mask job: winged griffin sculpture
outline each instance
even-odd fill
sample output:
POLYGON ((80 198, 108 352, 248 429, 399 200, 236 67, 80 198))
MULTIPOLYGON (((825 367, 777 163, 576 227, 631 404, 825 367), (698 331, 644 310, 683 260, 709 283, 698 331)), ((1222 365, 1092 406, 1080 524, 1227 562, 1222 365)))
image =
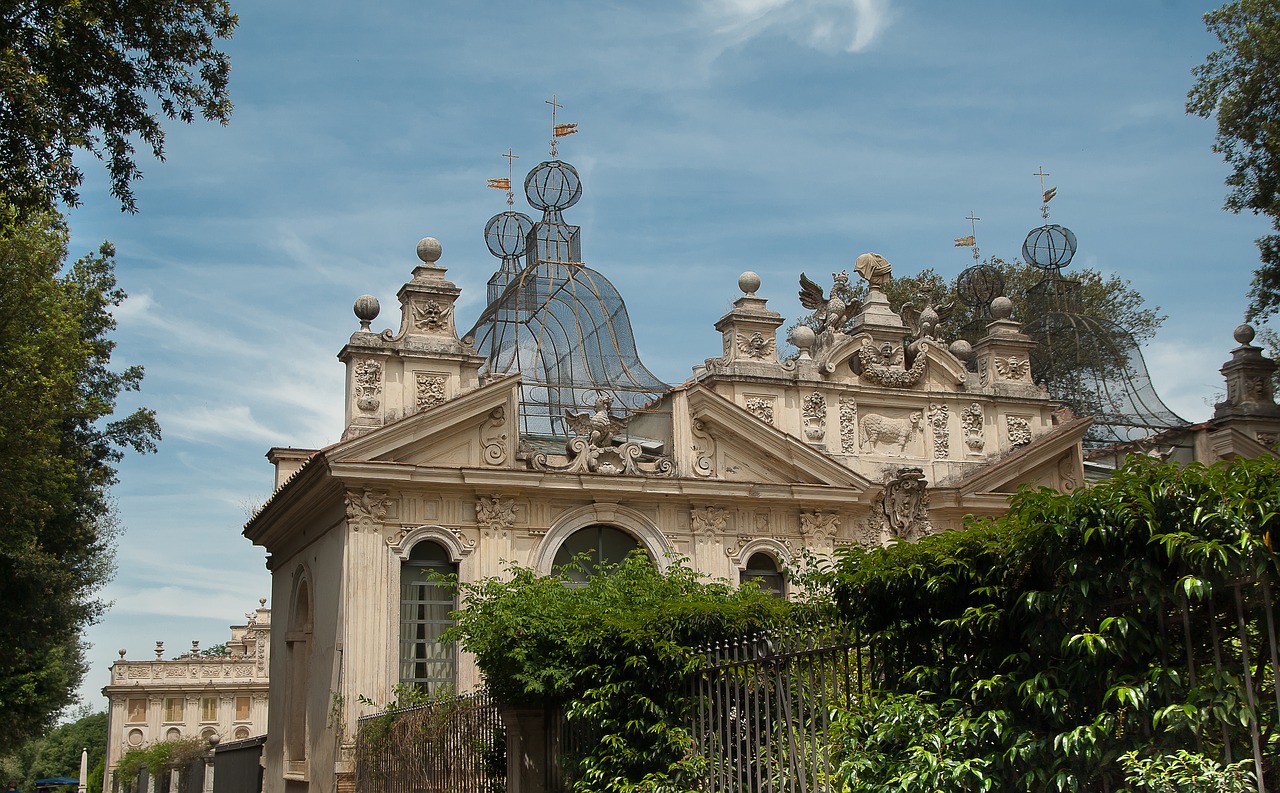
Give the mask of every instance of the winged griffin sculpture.
POLYGON ((816 318, 824 331, 841 332, 848 320, 861 311, 861 303, 856 299, 847 304, 839 295, 839 291, 848 284, 848 273, 844 271, 833 274, 834 283, 829 297, 825 295, 822 287, 810 279, 802 272, 800 276, 800 287, 799 298, 803 307, 816 312, 816 318))

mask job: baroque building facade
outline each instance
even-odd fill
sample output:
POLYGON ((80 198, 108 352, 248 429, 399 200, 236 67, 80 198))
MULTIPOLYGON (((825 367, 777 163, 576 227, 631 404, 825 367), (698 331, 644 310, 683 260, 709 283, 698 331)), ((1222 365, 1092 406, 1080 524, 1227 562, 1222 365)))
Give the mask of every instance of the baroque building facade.
POLYGON ((270 716, 265 755, 267 791, 353 790, 353 745, 358 719, 402 683, 465 692, 481 683, 474 662, 437 640, 457 602, 432 574, 454 572, 464 583, 504 574, 509 561, 544 572, 582 552, 606 561, 639 547, 660 567, 679 557, 707 576, 737 581, 752 579, 785 597, 785 571, 807 551, 828 556, 844 545, 872 546, 960 527, 966 515, 1001 515, 1011 493, 1026 482, 1068 491, 1084 483, 1081 440, 1090 422, 1062 410, 1030 377, 1031 341, 1012 318, 1009 300, 998 297, 982 339, 945 346, 933 338, 945 307, 893 308, 881 289, 890 264, 873 253, 858 257, 855 270, 869 283, 867 300, 852 307, 803 276, 801 301, 816 311, 817 330, 799 326, 790 338, 799 355, 781 355, 778 331, 786 320, 770 308, 754 272, 740 275, 731 308, 715 324, 723 346, 684 383, 670 388, 640 365, 623 305, 605 278, 580 260, 579 229, 563 219, 581 191, 573 166, 554 159, 531 171, 525 190, 542 221, 507 212, 489 222, 489 244, 501 265, 489 283, 488 306, 474 328, 460 334, 454 322, 459 289, 447 279, 440 244, 429 237, 418 244, 418 262, 400 292, 399 328, 376 332, 377 301, 365 295, 355 302, 360 325, 338 355, 346 369, 345 424, 340 440, 320 450, 277 448, 267 454, 276 469, 275 493, 245 527, 244 536, 267 550, 278 629, 272 634, 270 716))
POLYGON ((271 646, 271 612, 264 597, 255 611, 245 614, 245 624, 231 626, 230 638, 222 655, 203 655, 195 641, 188 652, 166 660, 164 642, 156 642, 154 659, 126 660, 126 650, 120 650, 120 659, 112 664, 109 684, 101 690, 109 704, 104 790, 110 790, 114 771, 124 753, 159 741, 194 737, 209 741, 238 741, 263 734, 267 729, 269 677, 271 646))

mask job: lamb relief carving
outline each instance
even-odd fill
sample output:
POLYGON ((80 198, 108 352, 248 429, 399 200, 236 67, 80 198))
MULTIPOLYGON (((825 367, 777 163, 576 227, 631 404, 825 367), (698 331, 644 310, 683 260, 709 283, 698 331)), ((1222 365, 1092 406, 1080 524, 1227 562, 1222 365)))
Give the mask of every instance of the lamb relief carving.
POLYGON ((898 456, 904 456, 908 445, 916 433, 923 431, 923 414, 919 411, 914 411, 906 418, 893 418, 877 413, 866 413, 861 416, 860 425, 860 449, 874 452, 879 451, 881 444, 897 450, 892 452, 898 456))

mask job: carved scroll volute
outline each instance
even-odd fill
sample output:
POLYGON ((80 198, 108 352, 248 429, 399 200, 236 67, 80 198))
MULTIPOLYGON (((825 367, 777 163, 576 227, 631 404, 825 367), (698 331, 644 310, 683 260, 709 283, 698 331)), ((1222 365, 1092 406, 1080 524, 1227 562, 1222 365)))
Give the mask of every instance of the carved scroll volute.
POLYGON ((506 421, 506 410, 504 406, 500 406, 491 411, 485 425, 482 441, 484 461, 489 465, 499 466, 505 464, 508 458, 508 434, 505 429, 506 421))
POLYGON ((694 437, 693 451, 695 459, 694 468, 694 475, 702 477, 712 477, 715 473, 715 454, 716 442, 705 423, 700 419, 694 419, 691 426, 691 431, 694 437))

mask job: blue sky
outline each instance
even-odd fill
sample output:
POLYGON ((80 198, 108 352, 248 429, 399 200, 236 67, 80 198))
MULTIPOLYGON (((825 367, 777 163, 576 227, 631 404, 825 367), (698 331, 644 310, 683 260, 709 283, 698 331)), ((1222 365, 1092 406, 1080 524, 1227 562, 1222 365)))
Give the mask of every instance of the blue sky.
POLYGON ((1263 221, 1222 212, 1226 167, 1212 151, 1213 125, 1182 111, 1192 69, 1215 44, 1200 20, 1212 4, 1183 2, 951 3, 890 0, 682 0, 675 2, 386 2, 359 6, 325 0, 239 3, 240 27, 230 44, 234 114, 231 125, 170 126, 166 163, 142 160, 138 216, 122 215, 108 195, 100 164, 86 159, 85 205, 69 214, 77 255, 110 238, 119 248, 119 280, 132 297, 119 311, 118 363, 146 365, 147 377, 137 402, 157 409, 165 437, 158 455, 126 459, 115 494, 123 528, 109 615, 90 631, 92 669, 82 690, 95 707, 118 647, 141 659, 162 639, 169 654, 226 640, 226 628, 269 592, 263 553, 239 535, 248 510, 269 496, 273 474, 263 455, 271 445, 321 446, 342 431, 342 368, 334 357, 357 324, 350 305, 362 292, 377 295, 384 309, 374 329, 395 325, 395 291, 408 277, 419 237, 439 237, 450 276, 463 290, 459 322, 468 326, 481 309, 485 282, 497 265, 481 240, 485 221, 506 205, 485 179, 506 175, 506 148, 518 153, 516 180, 547 155, 552 93, 581 131, 560 148, 584 178, 584 197, 566 216, 582 228, 583 258, 613 281, 627 300, 642 357, 657 376, 676 383, 721 346, 712 325, 737 295, 736 277, 747 268, 759 272, 772 309, 797 317, 797 274, 826 275, 874 249, 904 274, 930 266, 951 277, 972 262, 951 240, 970 232, 965 217, 974 210, 982 254, 1014 257, 1039 216, 1039 166, 1058 189, 1051 218, 1079 235, 1077 263, 1126 278, 1169 318, 1145 354, 1164 401, 1189 420, 1207 419, 1243 308, 1263 221))

